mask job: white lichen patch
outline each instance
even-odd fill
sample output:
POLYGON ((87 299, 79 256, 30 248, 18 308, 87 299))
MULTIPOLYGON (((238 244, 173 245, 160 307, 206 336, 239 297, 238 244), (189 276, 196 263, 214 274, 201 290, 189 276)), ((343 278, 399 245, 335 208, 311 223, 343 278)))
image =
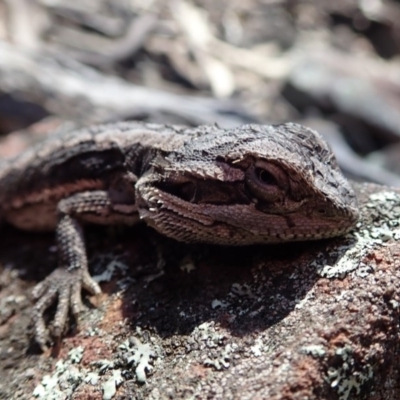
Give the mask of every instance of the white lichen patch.
MULTIPOLYGON (((118 346, 118 350, 113 360, 99 360, 92 363, 99 368, 99 372, 102 374, 109 370, 113 370, 113 374, 115 375, 115 371, 127 370, 128 369, 132 370, 135 374, 136 378, 139 383, 145 383, 148 375, 153 371, 153 362, 158 356, 157 348, 156 350, 151 343, 143 343, 138 337, 130 337, 118 346)), ((136 329, 140 334, 140 328, 136 329)))
POLYGON ((119 347, 120 352, 121 352, 120 356, 125 362, 127 366, 133 366, 137 380, 141 383, 145 383, 146 381, 147 374, 151 373, 153 369, 153 361, 157 356, 156 352, 149 343, 143 343, 136 337, 131 337, 122 343, 119 347))
MULTIPOLYGON (((71 398, 80 384, 101 385, 104 400, 111 400, 114 396, 118 387, 125 379, 129 379, 129 374, 125 375, 129 369, 133 371, 138 382, 145 383, 148 374, 152 372, 153 368, 153 363, 157 356, 158 352, 151 343, 144 343, 139 339, 135 337, 131 337, 123 342, 118 348, 112 359, 100 360, 92 362, 90 368, 85 368, 80 365, 85 349, 81 346, 70 350, 66 360, 59 360, 52 375, 48 375, 44 376, 40 384, 34 389, 33 396, 42 400, 58 400, 71 398)), ((140 328, 136 332, 141 333, 140 328)))
POLYGON ((330 367, 327 374, 327 379, 331 386, 331 387, 336 389, 339 396, 339 400, 346 400, 354 398, 354 395, 360 395, 362 385, 373 378, 373 369, 371 365, 367 365, 361 370, 356 370, 354 366, 355 362, 353 356, 353 349, 349 346, 345 346, 340 348, 336 349, 336 355, 343 361, 339 367, 330 367))
POLYGON ((354 236, 358 240, 350 246, 342 247, 338 250, 343 253, 342 257, 333 265, 325 265, 318 270, 320 276, 328 278, 343 278, 349 273, 356 270, 360 265, 360 260, 365 257, 368 253, 374 246, 369 238, 362 237, 357 234, 354 236))
POLYGON ((56 364, 55 372, 51 375, 45 375, 42 379, 40 384, 36 386, 33 392, 33 396, 42 400, 59 400, 69 398, 84 379, 88 372, 85 368, 78 367, 74 365, 71 359, 59 360, 56 364))
POLYGON ((111 400, 114 396, 116 394, 117 388, 123 381, 120 370, 114 370, 111 377, 106 381, 104 382, 102 386, 103 396, 103 400, 111 400))
POLYGON ((201 356, 201 361, 205 366, 212 367, 216 370, 220 370, 229 368, 232 355, 238 347, 236 343, 226 343, 226 335, 219 332, 215 325, 215 322, 205 322, 194 329, 190 337, 192 341, 196 342, 201 356))
POLYGON ((86 384, 87 383, 93 385, 93 386, 98 384, 100 378, 98 372, 94 371, 96 372, 89 372, 86 376, 84 380, 86 384))
POLYGON ((234 344, 228 344, 217 354, 212 358, 207 358, 202 362, 206 366, 210 366, 219 371, 220 370, 229 368, 232 355, 233 352, 237 349, 237 345, 233 343, 234 344))
POLYGON ((264 346, 261 338, 257 338, 254 345, 250 347, 250 349, 254 355, 254 356, 259 357, 261 356, 264 350, 264 346))
POLYGON ((216 331, 214 322, 205 322, 194 329, 191 336, 196 342, 200 344, 200 349, 206 348, 215 348, 222 345, 226 336, 216 331))
MULTIPOLYGON (((398 193, 391 191, 385 191, 381 192, 375 193, 369 196, 370 200, 381 202, 379 203, 393 202, 398 205, 399 200, 399 196, 398 193)), ((371 207, 371 205, 368 206, 371 207)))
POLYGON ((71 395, 79 385, 86 377, 88 373, 87 369, 73 365, 80 363, 84 352, 84 348, 81 346, 70 350, 68 354, 68 358, 65 360, 59 360, 56 364, 55 372, 51 375, 45 375, 42 379, 41 383, 34 388, 33 396, 42 400, 55 400, 64 399, 71 395))
POLYGON ((68 356, 70 361, 75 364, 80 363, 81 360, 83 356, 84 350, 83 346, 79 346, 75 348, 74 348, 69 351, 68 356))
MULTIPOLYGON (((232 314, 232 318, 242 315, 248 315, 254 317, 265 308, 262 305, 258 310, 254 310, 255 302, 253 301, 261 301, 261 297, 257 295, 251 287, 247 284, 233 283, 229 292, 225 300, 219 300, 222 304, 222 308, 228 308, 235 303, 234 310, 235 315, 232 314), (243 300, 247 300, 248 298, 252 302, 242 301, 243 300), (253 314, 249 314, 251 309, 253 314)), ((217 308, 214 307, 215 303, 213 301, 213 308, 217 308)))
POLYGON ((211 308, 213 309, 220 308, 226 308, 228 307, 228 303, 217 299, 214 299, 211 304, 211 308))
POLYGON ((128 269, 127 265, 119 261, 114 259, 109 262, 104 270, 101 274, 95 275, 93 277, 94 280, 99 283, 101 282, 110 281, 115 273, 119 270, 124 272, 128 269))
POLYGON ((85 337, 91 337, 102 336, 104 333, 104 331, 98 327, 88 327, 83 334, 84 334, 85 337))
POLYGON ((325 356, 326 352, 324 346, 320 345, 309 345, 307 346, 303 346, 300 350, 300 352, 310 355, 315 358, 321 358, 325 356))
POLYGON ((249 285, 245 284, 233 283, 231 289, 230 295, 235 296, 242 296, 247 297, 251 299, 256 299, 257 297, 252 291, 249 285))
POLYGON ((370 224, 364 224, 360 223, 358 227, 358 231, 352 235, 348 235, 350 241, 352 237, 355 242, 337 249, 342 255, 340 259, 333 265, 323 265, 322 268, 317 259, 316 266, 320 275, 327 278, 343 278, 352 271, 360 277, 364 277, 373 272, 375 268, 370 264, 365 264, 361 261, 378 246, 386 246, 390 240, 398 240, 400 237, 400 195, 394 192, 386 191, 372 194, 365 206, 368 210, 370 224))
MULTIPOLYGON (((101 369, 93 371, 79 365, 82 359, 84 352, 84 348, 81 346, 70 350, 66 360, 60 360, 56 363, 55 370, 52 375, 45 375, 42 379, 40 384, 36 386, 33 392, 33 396, 41 400, 63 400, 72 397, 74 393, 81 384, 89 384, 94 386, 100 383, 101 375, 106 369, 101 369)), ((102 386, 104 395, 102 399, 111 399, 114 395, 117 387, 122 381, 120 370, 112 371, 112 376, 105 381, 102 386), (119 379, 115 378, 119 375, 119 379)))
POLYGON ((56 400, 68 398, 69 395, 72 395, 79 385, 83 382, 89 383, 92 385, 96 385, 99 379, 99 375, 96 371, 90 372, 87 368, 77 365, 81 362, 84 352, 84 346, 79 346, 69 351, 67 359, 63 360, 59 360, 56 364, 54 373, 51 375, 45 375, 42 379, 41 383, 37 385, 33 393, 33 396, 43 400, 56 400))
POLYGON ((389 302, 393 308, 394 309, 396 309, 400 307, 400 303, 394 299, 390 300, 389 302))
POLYGON ((371 202, 366 205, 369 209, 374 220, 377 220, 376 215, 381 218, 382 222, 379 226, 375 226, 377 230, 373 233, 373 237, 377 235, 383 241, 387 241, 390 239, 400 239, 400 195, 397 193, 389 191, 385 191, 373 194, 369 198, 371 202))

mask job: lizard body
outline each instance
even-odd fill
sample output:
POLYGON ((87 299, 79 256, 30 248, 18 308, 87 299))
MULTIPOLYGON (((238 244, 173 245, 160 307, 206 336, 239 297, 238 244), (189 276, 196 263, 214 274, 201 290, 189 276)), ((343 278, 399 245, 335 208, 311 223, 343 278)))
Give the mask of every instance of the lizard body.
POLYGON ((86 288, 92 293, 100 293, 100 288, 89 275, 82 226, 84 222, 106 224, 133 224, 141 220, 165 235, 183 242, 200 242, 225 245, 243 245, 301 240, 314 240, 342 235, 351 229, 359 219, 355 196, 348 182, 341 174, 331 150, 318 133, 302 126, 290 123, 272 126, 247 125, 233 129, 222 129, 215 126, 201 126, 196 128, 127 122, 93 127, 50 138, 12 160, 0 165, 0 216, 9 223, 21 229, 38 231, 55 230, 59 254, 59 267, 33 290, 37 300, 34 310, 34 325, 36 339, 43 347, 47 340, 47 331, 43 317, 45 310, 57 299, 58 304, 53 326, 53 335, 61 336, 69 308, 76 315, 82 308, 81 289, 86 288))

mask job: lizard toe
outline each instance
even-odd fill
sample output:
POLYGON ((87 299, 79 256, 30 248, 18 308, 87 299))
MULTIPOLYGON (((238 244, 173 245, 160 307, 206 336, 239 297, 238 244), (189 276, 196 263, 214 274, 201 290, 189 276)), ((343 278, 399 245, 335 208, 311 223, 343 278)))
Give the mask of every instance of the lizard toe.
POLYGON ((34 289, 32 291, 32 295, 36 300, 43 297, 43 296, 47 290, 49 285, 49 283, 47 279, 44 280, 35 285, 34 289))
POLYGON ((76 286, 72 289, 70 299, 70 303, 71 311, 76 318, 77 318, 80 313, 84 310, 84 306, 82 301, 81 290, 82 290, 81 285, 80 286, 76 286))
POLYGON ((35 339, 44 352, 47 348, 46 344, 49 340, 49 334, 44 318, 44 313, 47 308, 54 302, 57 296, 57 292, 56 288, 50 288, 46 293, 47 285, 45 281, 41 283, 40 287, 36 286, 34 290, 34 294, 35 298, 39 298, 33 309, 32 319, 35 339))
POLYGON ((83 271, 82 280, 82 284, 83 288, 93 295, 97 295, 101 293, 101 289, 99 285, 90 275, 87 271, 83 271))
POLYGON ((47 309, 57 301, 57 309, 52 324, 51 333, 53 337, 57 338, 61 337, 65 328, 69 310, 76 317, 84 308, 82 301, 81 294, 82 288, 88 289, 92 293, 100 293, 100 288, 97 283, 92 280, 89 275, 86 278, 80 269, 69 271, 63 268, 58 268, 43 281, 36 285, 33 291, 33 295, 37 301, 33 310, 33 317, 34 333, 35 339, 43 349, 49 340, 49 330, 46 326, 44 315, 47 309), (87 283, 90 282, 91 286, 87 283))
MULTIPOLYGON (((58 301, 56 313, 52 325, 52 329, 51 329, 53 337, 60 338, 64 330, 68 316, 68 312, 70 307, 70 298, 72 290, 70 286, 68 285, 64 287, 58 293, 58 301)), ((80 284, 79 287, 80 290, 80 284)))

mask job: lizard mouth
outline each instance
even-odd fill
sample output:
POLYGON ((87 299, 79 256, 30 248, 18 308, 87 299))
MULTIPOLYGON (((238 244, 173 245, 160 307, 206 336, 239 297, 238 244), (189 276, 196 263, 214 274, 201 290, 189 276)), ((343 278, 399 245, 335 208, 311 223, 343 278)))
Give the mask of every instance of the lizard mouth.
MULTIPOLYGON (((300 211, 286 214, 270 212, 264 212, 256 208, 256 204, 245 195, 241 195, 242 203, 238 202, 236 198, 228 197, 229 203, 226 198, 221 202, 215 201, 213 191, 204 192, 200 194, 195 192, 200 188, 189 181, 165 185, 158 183, 156 188, 153 181, 148 190, 143 190, 140 196, 143 201, 139 207, 139 212, 142 218, 151 226, 163 234, 179 241, 211 243, 225 245, 245 245, 291 241, 318 240, 342 235, 350 230, 354 224, 354 219, 344 215, 335 219, 328 217, 324 219, 318 218, 309 212, 300 211)), ((228 185, 226 189, 231 196, 231 191, 228 185)))
POLYGON ((157 183, 155 186, 160 190, 166 193, 168 193, 186 202, 193 204, 228 205, 239 204, 250 204, 251 200, 247 195, 242 184, 239 182, 218 182, 195 180, 187 180, 189 181, 179 182, 157 183))
POLYGON ((324 199, 318 205, 310 201, 310 197, 305 194, 301 198, 293 199, 280 193, 275 189, 265 194, 265 187, 275 185, 270 175, 265 175, 265 171, 251 170, 252 177, 257 174, 263 179, 262 187, 251 186, 243 181, 226 182, 216 181, 206 181, 198 179, 190 179, 175 181, 152 183, 159 191, 171 195, 171 202, 175 199, 188 203, 188 209, 198 206, 219 206, 223 207, 236 206, 251 206, 256 214, 262 214, 280 216, 286 219, 290 228, 299 227, 301 223, 295 224, 296 219, 312 221, 318 221, 324 226, 330 222, 333 227, 343 227, 352 226, 358 219, 357 207, 349 211, 349 207, 334 206, 324 199), (260 195, 255 197, 254 193, 259 194, 260 190, 264 190, 260 195))
POLYGON ((181 169, 170 166, 152 175, 137 186, 138 195, 143 201, 138 210, 146 222, 165 235, 184 241, 242 245, 291 241, 314 240, 339 236, 350 230, 358 219, 357 207, 350 186, 341 183, 340 177, 322 180, 319 185, 310 184, 310 180, 316 179, 312 171, 298 171, 292 166, 272 160, 250 156, 233 163, 222 159, 217 160, 214 169, 208 170, 186 165, 181 169))

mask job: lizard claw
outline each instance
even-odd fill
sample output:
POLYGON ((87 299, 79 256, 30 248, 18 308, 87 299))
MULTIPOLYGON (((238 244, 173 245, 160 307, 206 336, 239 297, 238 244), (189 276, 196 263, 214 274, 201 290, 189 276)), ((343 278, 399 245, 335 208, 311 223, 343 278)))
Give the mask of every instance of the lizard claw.
POLYGON ((47 348, 46 344, 49 340, 49 333, 44 320, 44 312, 56 301, 58 303, 51 331, 52 336, 57 338, 61 337, 65 327, 69 309, 76 318, 84 308, 81 296, 82 287, 92 294, 97 294, 101 293, 100 287, 90 276, 88 272, 80 270, 68 271, 62 268, 58 268, 43 281, 36 285, 32 293, 34 297, 37 301, 33 309, 33 314, 34 336, 43 351, 47 348))

